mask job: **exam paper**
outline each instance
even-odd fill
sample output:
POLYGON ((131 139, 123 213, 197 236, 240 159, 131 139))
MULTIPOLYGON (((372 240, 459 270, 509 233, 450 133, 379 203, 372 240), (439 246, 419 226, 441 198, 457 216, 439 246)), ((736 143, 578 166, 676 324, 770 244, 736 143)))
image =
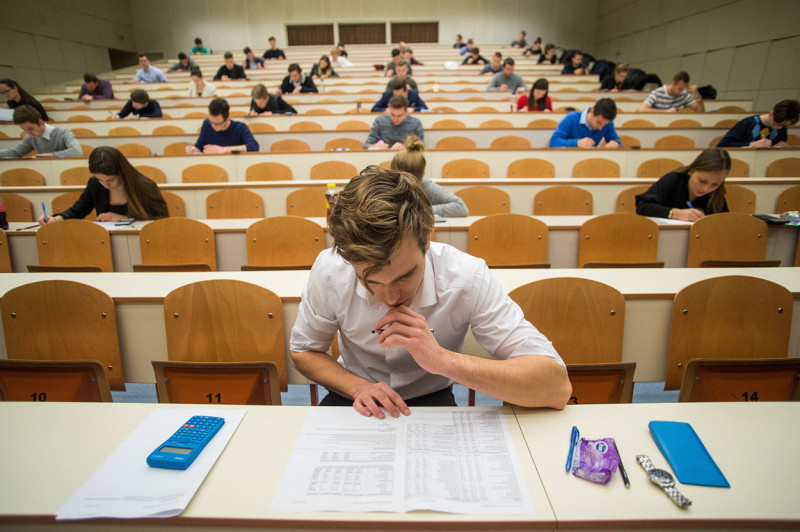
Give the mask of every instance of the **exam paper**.
POLYGON ((272 510, 331 511, 370 511, 403 512, 425 510, 470 514, 533 514, 534 510, 514 447, 501 409, 414 408, 411 415, 381 420, 364 417, 351 408, 310 408, 272 504, 272 510))
POLYGON ((229 441, 245 414, 246 410, 194 409, 156 409, 139 426, 57 512, 56 520, 86 519, 103 517, 120 518, 171 517, 179 514, 184 510, 229 441), (225 417, 225 423, 187 470, 183 471, 150 467, 146 462, 147 456, 166 440, 184 423, 194 415, 225 417))

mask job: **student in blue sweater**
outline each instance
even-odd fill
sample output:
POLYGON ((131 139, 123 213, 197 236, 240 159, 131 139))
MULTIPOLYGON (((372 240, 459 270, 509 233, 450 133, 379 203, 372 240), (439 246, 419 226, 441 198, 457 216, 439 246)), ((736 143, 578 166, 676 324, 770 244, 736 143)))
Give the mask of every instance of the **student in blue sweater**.
POLYGON ((215 98, 208 104, 209 116, 202 124, 200 134, 195 144, 186 146, 186 154, 203 153, 207 154, 252 151, 259 151, 259 146, 249 129, 244 123, 230 120, 230 108, 226 100, 222 98, 215 98))
POLYGON ((603 138, 606 142, 605 148, 617 148, 621 146, 621 140, 615 130, 613 122, 617 112, 614 100, 609 98, 604 98, 597 101, 593 108, 588 108, 582 111, 576 111, 569 114, 561 121, 551 137, 549 147, 571 147, 590 148, 598 146, 603 138))

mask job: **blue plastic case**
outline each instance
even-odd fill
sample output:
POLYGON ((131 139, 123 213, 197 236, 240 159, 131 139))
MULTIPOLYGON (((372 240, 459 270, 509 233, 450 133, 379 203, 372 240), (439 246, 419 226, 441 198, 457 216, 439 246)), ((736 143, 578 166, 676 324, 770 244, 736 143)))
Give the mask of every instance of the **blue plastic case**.
POLYGON ((668 461, 680 483, 717 487, 730 487, 729 483, 715 462, 690 424, 684 422, 662 421, 650 421, 649 428, 652 436, 661 452, 668 461))

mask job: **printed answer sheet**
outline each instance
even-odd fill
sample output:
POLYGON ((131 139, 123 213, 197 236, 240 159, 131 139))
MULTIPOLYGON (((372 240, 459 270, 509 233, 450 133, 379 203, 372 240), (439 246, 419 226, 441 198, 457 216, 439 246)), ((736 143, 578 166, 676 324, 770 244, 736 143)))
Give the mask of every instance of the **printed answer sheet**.
POLYGON ((370 511, 403 512, 423 510, 470 514, 533 514, 534 510, 514 447, 501 409, 414 408, 411 415, 381 420, 364 417, 351 408, 310 408, 272 504, 272 510, 331 511, 366 512, 370 511))

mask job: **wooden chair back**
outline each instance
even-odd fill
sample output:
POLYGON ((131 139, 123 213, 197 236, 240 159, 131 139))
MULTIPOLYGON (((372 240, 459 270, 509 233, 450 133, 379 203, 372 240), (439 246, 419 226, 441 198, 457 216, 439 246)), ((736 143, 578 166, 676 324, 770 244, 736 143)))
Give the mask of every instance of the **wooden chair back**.
POLYGON ((189 362, 152 360, 155 377, 158 403, 204 404, 281 405, 280 386, 277 367, 274 362, 189 362))
POLYGON ((78 361, 0 360, 0 401, 94 402, 112 402, 111 390, 105 372, 99 362, 90 360, 78 361))
POLYGON ((185 207, 185 203, 182 197, 175 193, 165 190, 161 190, 161 193, 168 207, 168 213, 170 217, 184 217, 186 212, 185 207))
POLYGON ((729 172, 728 177, 750 177, 750 169, 749 164, 739 159, 731 158, 731 168, 729 172))
POLYGON ((431 129, 466 129, 466 125, 462 121, 454 119, 444 119, 435 122, 432 124, 431 129))
POLYGON ((7 221, 12 222, 22 222, 24 223, 33 221, 33 215, 32 204, 30 200, 19 194, 8 192, 2 192, 0 195, 5 206, 7 221))
POLYGON ((553 163, 544 159, 534 158, 525 158, 511 162, 507 170, 507 177, 512 178, 553 178, 555 175, 555 167, 553 163))
POLYGON ((116 146, 119 151, 127 157, 151 156, 151 152, 150 148, 145 145, 137 143, 124 143, 116 146))
POLYGON ((473 150, 477 148, 475 141, 469 137, 459 136, 450 136, 448 137, 444 137, 438 140, 435 147, 436 149, 447 150, 473 150))
POLYGON ((589 279, 562 277, 539 280, 529 283, 512 290, 509 295, 522 309, 526 319, 535 325, 553 344, 556 350, 567 364, 621 363, 625 313, 625 300, 623 295, 613 287, 589 279))
POLYGON ((623 124, 619 127, 626 129, 631 128, 655 128, 654 122, 644 119, 632 119, 628 120, 623 124))
POLYGON ((166 175, 164 171, 159 168, 147 165, 139 165, 134 168, 146 177, 159 184, 166 184, 166 175))
POLYGON ((684 166, 684 164, 677 160, 669 158, 655 158, 646 161, 640 164, 637 170, 637 177, 655 178, 659 178, 668 173, 680 167, 684 166))
MULTIPOLYGON (((63 212, 70 208, 78 200, 82 193, 81 191, 73 191, 69 192, 63 193, 54 197, 51 202, 51 213, 55 214, 63 212)), ((93 209, 84 219, 92 222, 96 220, 96 211, 93 209)))
POLYGON ((578 178, 615 178, 620 177, 620 169, 619 164, 612 160, 601 158, 589 158, 577 162, 573 167, 573 177, 578 178))
POLYGON ((187 133, 181 127, 174 125, 165 125, 154 128, 151 134, 155 136, 169 136, 184 135, 187 133))
POLYGON ((508 193, 495 187, 487 186, 475 186, 461 189, 455 192, 455 195, 461 198, 465 202, 471 216, 485 216, 495 214, 499 214, 510 213, 510 197, 508 193))
POLYGON ((796 185, 783 190, 778 197, 776 203, 776 212, 779 213, 796 210, 800 210, 800 185, 796 185))
POLYGON ((551 119, 537 119, 531 121, 527 124, 527 128, 556 129, 558 126, 559 121, 551 119))
POLYGON ((680 388, 678 402, 769 401, 800 401, 800 358, 776 358, 772 359, 738 360, 734 359, 693 359, 688 362, 680 388))
POLYGON ((292 123, 289 128, 289 131, 296 132, 324 131, 322 125, 316 122, 306 121, 297 121, 299 122, 292 123))
POLYGON ((97 133, 93 130, 89 128, 75 127, 77 128, 71 128, 73 135, 77 138, 84 138, 97 137, 97 133))
POLYGON ((649 185, 640 185, 627 188, 620 192, 617 197, 615 211, 617 213, 627 213, 636 214, 636 202, 635 198, 636 196, 645 192, 650 188, 649 185))
POLYGON ((142 136, 139 130, 135 128, 128 126, 120 126, 109 129, 108 136, 113 137, 139 136, 142 136))
POLYGON ((74 115, 70 115, 66 117, 66 121, 69 122, 74 122, 95 121, 93 120, 95 119, 88 115, 78 114, 74 115))
POLYGON ((358 171, 354 165, 345 161, 340 161, 325 161, 318 163, 311 167, 309 175, 311 180, 349 180, 358 174, 358 171))
POLYGON ((102 226, 86 220, 68 219, 57 223, 53 223, 40 227, 36 234, 36 238, 39 264, 47 266, 97 266, 104 272, 113 272, 113 265, 109 232, 102 226))
POLYGON ((647 218, 636 214, 615 213, 598 216, 583 223, 580 230, 578 267, 582 268, 591 263, 619 264, 644 263, 652 263, 657 262, 657 254, 659 229, 657 223, 647 218))
POLYGON ((678 119, 671 122, 668 126, 668 128, 678 129, 699 128, 703 128, 702 124, 698 121, 693 119, 678 119))
POLYGON ((348 120, 340 122, 336 125, 336 130, 341 131, 369 131, 371 127, 369 123, 359 120, 348 120))
POLYGON ((163 150, 164 155, 186 155, 186 146, 184 142, 173 142, 175 143, 170 143, 165 146, 163 150))
POLYGON ((485 179, 489 179, 489 167, 487 163, 476 159, 456 159, 445 163, 442 168, 442 173, 441 177, 445 179, 462 179, 466 178, 485 179))
POLYGON ((310 147, 306 142, 296 139, 284 139, 273 142, 270 147, 270 152, 279 152, 290 153, 307 152, 311 151, 310 147))
POLYGON ((571 364, 567 366, 569 380, 572 385, 572 394, 567 404, 607 404, 632 403, 634 376, 636 362, 621 363, 576 364, 571 364))
POLYGON ((725 184, 725 198, 730 212, 737 212, 751 215, 755 213, 756 195, 754 191, 743 186, 737 185, 725 184))
POLYGON ((619 137, 622 142, 622 146, 630 148, 631 147, 641 147, 641 142, 638 138, 628 135, 619 135, 619 137))
POLYGON ((482 122, 479 126, 479 128, 493 129, 513 129, 514 125, 510 121, 502 119, 491 119, 482 122))
POLYGON ((691 359, 700 358, 727 359, 786 358, 789 348, 789 339, 792 317, 792 295, 786 288, 770 281, 748 276, 724 276, 711 278, 691 284, 678 292, 674 298, 670 332, 665 390, 679 389, 686 366, 691 359))
POLYGON ((0 300, 0 310, 7 319, 2 319, 8 360, 34 360, 41 361, 64 360, 97 360, 103 368, 108 382, 112 390, 125 390, 125 381, 122 367, 114 302, 109 295, 91 286, 67 280, 47 280, 22 285, 7 291, 0 300))
POLYGON ((25 168, 14 168, 0 172, 0 186, 16 187, 19 186, 45 186, 45 181, 44 176, 36 170, 25 168))
POLYGON ((220 166, 209 164, 197 164, 185 168, 182 172, 182 182, 187 183, 199 183, 224 182, 228 182, 228 175, 226 170, 220 166))
POLYGON ((330 151, 340 149, 344 149, 348 151, 363 151, 363 142, 353 138, 338 138, 328 141, 325 145, 325 150, 330 151))
POLYGON ((206 199, 206 218, 211 219, 240 218, 264 218, 264 203, 261 196, 251 191, 240 188, 230 188, 228 189, 223 189, 208 195, 206 199))
POLYGON ((655 149, 695 149, 695 141, 689 137, 681 135, 666 135, 656 140, 655 145, 655 149))
POLYGON ((534 206, 533 211, 534 215, 589 215, 593 214, 593 198, 591 192, 582 188, 569 185, 560 185, 546 188, 535 194, 534 201, 534 206))
POLYGON ((67 169, 61 172, 60 177, 60 182, 62 186, 85 186, 92 175, 87 166, 80 166, 67 169))
POLYGON ((792 157, 786 157, 788 158, 783 158, 773 161, 767 166, 766 177, 796 177, 800 176, 800 158, 792 157))
POLYGON ((272 162, 263 162, 254 164, 248 167, 245 172, 245 177, 246 181, 263 181, 292 180, 292 172, 290 168, 284 164, 272 162))
POLYGON ((689 240, 687 260, 687 267, 700 267, 704 261, 764 261, 766 257, 768 233, 768 228, 765 222, 747 214, 735 212, 708 215, 691 225, 689 240))
POLYGON ((468 254, 484 259, 490 267, 498 266, 509 267, 534 267, 548 264, 548 228, 544 223, 531 217, 519 214, 494 214, 473 222, 468 229, 468 254))
POLYGON ((202 362, 274 362, 278 370, 280 389, 286 392, 287 386, 283 310, 281 299, 269 290, 253 284, 237 280, 220 279, 197 282, 182 286, 169 293, 164 300, 164 311, 169 361, 202 362))
POLYGON ((0 231, 0 253, 0 273, 12 273, 12 267, 10 258, 10 254, 7 235, 5 231, 0 231))
POLYGON ((514 135, 508 135, 506 136, 502 136, 495 139, 491 142, 491 148, 495 149, 516 150, 531 149, 531 142, 525 137, 514 135))
POLYGON ((253 134, 261 133, 274 132, 276 128, 272 125, 264 122, 252 122, 248 124, 248 127, 253 134))
POLYGON ((171 217, 152 221, 142 227, 140 234, 140 246, 142 263, 146 265, 161 265, 200 264, 205 265, 212 271, 216 271, 216 254, 214 233, 211 227, 197 220, 181 217, 171 217))
POLYGON ((325 199, 325 195, 326 187, 304 187, 293 191, 286 195, 286 213, 291 216, 308 217, 323 217, 327 215, 327 203, 325 199))
POLYGON ((246 234, 248 266, 268 267, 278 269, 284 267, 299 267, 310 268, 317 256, 325 247, 324 228, 315 222, 298 216, 278 216, 264 219, 254 223, 248 227, 246 234))

